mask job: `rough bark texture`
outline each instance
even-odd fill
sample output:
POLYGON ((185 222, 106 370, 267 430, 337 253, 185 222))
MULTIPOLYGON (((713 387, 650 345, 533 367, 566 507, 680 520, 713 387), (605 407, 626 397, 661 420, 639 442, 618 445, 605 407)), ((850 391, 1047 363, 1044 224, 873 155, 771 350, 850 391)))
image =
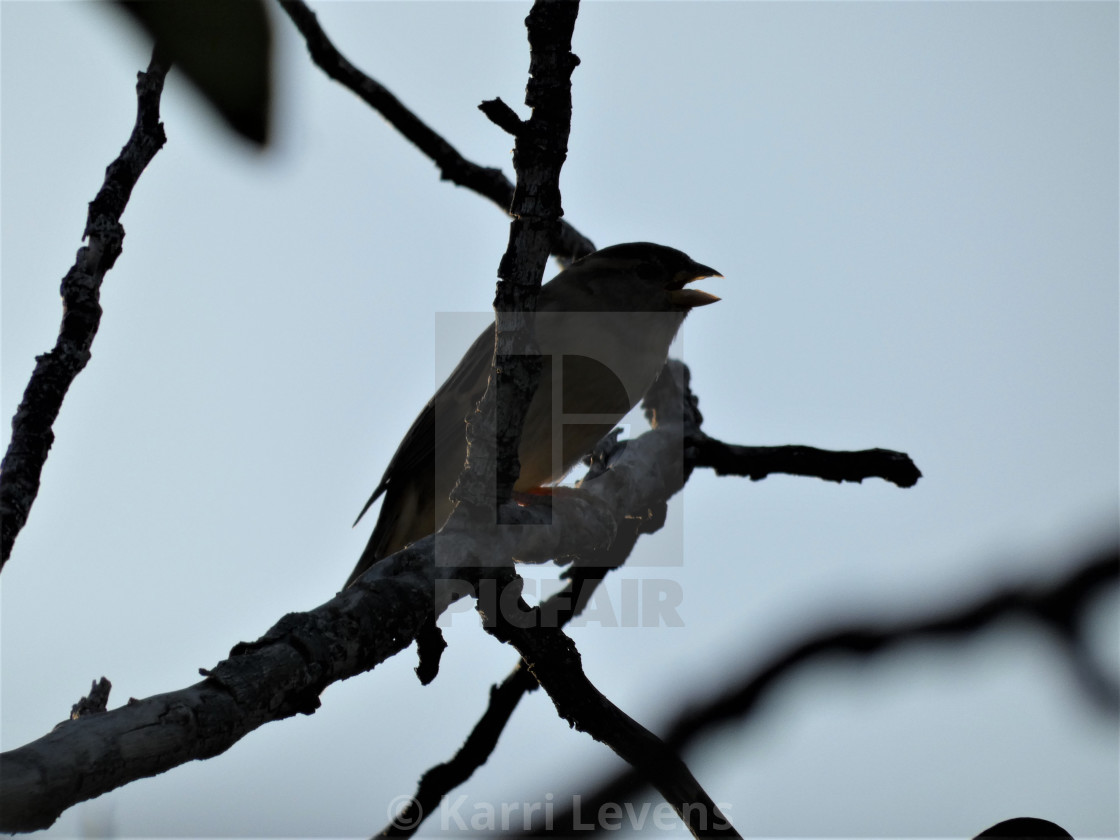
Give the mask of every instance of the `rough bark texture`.
POLYGON ((540 378, 541 360, 526 314, 534 312, 546 262, 563 213, 559 184, 560 171, 566 158, 571 116, 571 75, 579 61, 571 51, 571 39, 579 6, 575 0, 537 0, 526 19, 531 61, 525 103, 533 110, 530 118, 517 126, 513 160, 518 179, 509 213, 513 216, 507 249, 498 268, 499 279, 494 304, 496 314, 494 375, 468 428, 468 464, 452 496, 469 508, 462 513, 485 518, 487 509, 500 508, 509 499, 520 470, 517 454, 524 417, 540 378))
POLYGON ((76 261, 60 283, 64 315, 54 349, 37 357, 36 366, 12 421, 12 437, 0 468, 0 570, 10 557, 16 537, 25 524, 39 489, 41 473, 54 438, 52 427, 70 385, 88 362, 102 313, 99 301, 101 283, 122 251, 124 232, 120 219, 141 173, 167 140, 159 116, 159 103, 168 66, 154 54, 147 71, 137 75, 137 117, 131 136, 116 159, 108 166, 103 186, 90 204, 83 238, 89 242, 78 250, 76 261))

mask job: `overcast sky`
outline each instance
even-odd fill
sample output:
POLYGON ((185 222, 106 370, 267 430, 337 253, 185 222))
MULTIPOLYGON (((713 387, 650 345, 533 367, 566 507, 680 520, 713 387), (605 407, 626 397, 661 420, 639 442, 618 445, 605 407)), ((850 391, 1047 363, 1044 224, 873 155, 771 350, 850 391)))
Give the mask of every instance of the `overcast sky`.
MULTIPOLYGON (((561 181, 567 218, 600 246, 641 239, 675 246, 726 275, 702 286, 724 299, 691 315, 681 337, 709 433, 735 443, 894 448, 911 454, 925 475, 913 490, 776 476, 757 483, 698 472, 675 503, 667 532, 648 538, 606 591, 620 613, 625 586, 648 580, 681 593, 680 627, 620 627, 593 621, 572 631, 590 679, 625 710, 656 731, 683 705, 802 634, 842 618, 886 618, 959 605, 1004 583, 1053 579, 1118 529, 1117 3, 587 3, 576 25, 571 148, 561 181)), ((170 141, 143 175, 124 216, 125 251, 103 286, 104 315, 89 364, 65 399, 39 496, 2 579, 2 748, 44 735, 100 675, 114 682, 112 705, 189 685, 240 641, 257 638, 285 613, 320 605, 346 580, 373 522, 349 528, 404 432, 465 340, 441 313, 486 312, 509 223, 488 201, 439 181, 435 168, 364 105, 313 67, 287 18, 272 8, 277 45, 275 144, 260 155, 229 135, 173 70, 161 109, 170 141)), ((686 756, 698 777, 744 835, 969 837, 1000 819, 1029 814, 1055 820, 1079 838, 1117 836, 1118 729, 1083 697, 1050 637, 1012 623, 961 646, 906 649, 865 665, 839 661, 783 684, 748 724, 722 730, 686 756)), ((366 675, 327 689, 318 713, 262 727, 221 756, 142 781, 66 812, 49 836, 108 830, 119 836, 361 836, 380 829, 393 797, 411 793, 422 770, 451 756, 516 658, 463 613, 454 615, 439 679, 421 688, 411 649, 366 675)), ((147 65, 149 45, 104 5, 0 2, 2 61, 2 411, 10 419, 38 354, 52 347, 60 318, 57 286, 79 246, 87 205, 133 125, 135 72, 147 65)), ((510 170, 510 140, 476 110, 497 95, 524 113, 526 3, 349 3, 315 6, 340 48, 474 161, 510 170)), ((610 751, 560 721, 544 695, 525 700, 493 757, 461 790, 460 816, 511 803, 565 802, 620 766, 610 751)), ((1117 598, 1094 611, 1089 632, 1102 659, 1118 667, 1117 598)))

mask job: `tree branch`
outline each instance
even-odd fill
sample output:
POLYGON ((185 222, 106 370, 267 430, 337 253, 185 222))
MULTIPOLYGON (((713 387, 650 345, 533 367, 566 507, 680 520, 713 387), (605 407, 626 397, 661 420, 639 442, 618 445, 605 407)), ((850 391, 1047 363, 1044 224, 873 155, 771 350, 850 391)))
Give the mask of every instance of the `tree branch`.
MULTIPOLYGON (((559 629, 539 622, 539 610, 531 610, 518 598, 521 617, 513 619, 505 609, 484 616, 484 626, 496 637, 517 649, 539 683, 553 701, 560 716, 576 728, 608 746, 631 765, 634 771, 657 789, 695 836, 740 836, 674 750, 623 712, 597 690, 584 673, 579 653, 571 639, 559 629)), ((500 589, 516 588, 521 580, 508 566, 496 571, 500 589)))
MULTIPOLYGON (((490 703, 461 748, 450 761, 433 767, 422 777, 412 801, 382 830, 382 836, 410 836, 448 793, 463 782, 489 759, 521 696, 537 687, 534 681, 525 679, 524 663, 519 663, 498 688, 492 689, 490 703)), ((641 533, 654 533, 663 525, 669 497, 646 497, 644 516, 615 519, 615 536, 608 546, 582 553, 562 575, 570 579, 568 585, 541 605, 540 614, 547 627, 563 627, 584 608, 606 574, 625 563, 641 533)), ((698 463, 692 443, 705 436, 700 428, 703 418, 698 407, 699 400, 690 390, 690 371, 681 361, 670 360, 643 400, 644 415, 669 440, 679 439, 685 458, 677 463, 685 481, 698 463)), ((579 486, 595 492, 595 480, 609 470, 624 472, 626 467, 614 462, 628 444, 609 434, 588 458, 589 472, 579 486)), ((643 469, 651 469, 653 464, 668 466, 667 475, 674 475, 677 467, 662 455, 654 455, 643 469)), ((830 453, 817 449, 822 455, 860 453, 830 453)), ((764 458, 769 448, 758 447, 764 458)), ((665 452, 676 451, 670 443, 665 452)), ((893 453, 908 461, 904 455, 893 453)))
POLYGON ((529 80, 526 90, 526 104, 533 110, 530 118, 519 126, 513 157, 517 183, 509 213, 513 216, 507 248, 498 267, 499 280, 495 297, 495 352, 490 382, 467 426, 468 463, 450 497, 460 504, 457 515, 476 517, 493 502, 499 507, 509 500, 520 471, 518 451, 524 419, 540 378, 542 363, 531 322, 550 248, 562 213, 559 174, 566 158, 571 116, 571 76, 579 61, 571 51, 571 40, 579 5, 575 0, 536 0, 525 22, 530 46, 529 80))
MULTIPOLYGON (((584 558, 567 573, 572 580, 570 611, 579 611, 591 590, 580 581, 595 580, 625 559, 638 535, 660 529, 667 500, 682 488, 685 480, 684 423, 697 419, 670 407, 675 390, 663 387, 648 394, 645 404, 658 426, 633 440, 601 451, 577 495, 557 495, 550 509, 523 508, 524 525, 466 529, 451 526, 374 565, 352 587, 310 612, 289 614, 255 643, 239 645, 202 682, 179 691, 133 702, 122 708, 65 722, 43 738, 0 756, 0 832, 48 827, 64 809, 134 780, 159 773, 190 760, 219 754, 264 722, 315 711, 319 693, 331 683, 371 669, 406 646, 453 600, 474 593, 446 585, 456 569, 480 566, 479 558, 517 557, 531 563, 551 558, 584 558), (433 551, 440 540, 439 566, 433 551)), ((560 627, 567 619, 561 592, 541 610, 560 627)), ((684 365, 674 361, 675 381, 686 382, 684 365)))
POLYGON ((473 773, 492 753, 501 734, 522 697, 538 687, 538 682, 523 662, 519 662, 500 685, 491 686, 488 707, 461 747, 449 761, 434 766, 424 773, 420 779, 416 792, 378 836, 383 837, 410 837, 418 830, 424 819, 433 813, 447 793, 470 778, 473 773))
MULTIPOLYGON (((509 213, 514 199, 514 187, 499 168, 483 167, 466 159, 450 144, 415 115, 385 87, 358 69, 339 52, 320 25, 314 12, 301 0, 279 0, 281 6, 303 36, 313 60, 328 76, 346 87, 377 111, 407 139, 437 165, 442 179, 471 190, 497 204, 504 212, 509 213)), ((561 221, 550 242, 550 251, 565 264, 596 250, 593 243, 568 223, 561 221)))
MULTIPOLYGON (((500 685, 492 686, 488 706, 460 748, 450 760, 434 766, 421 776, 416 792, 379 835, 383 837, 407 837, 413 835, 449 792, 467 780, 490 758, 505 727, 523 696, 538 688, 538 684, 523 660, 518 662, 500 685)), ((577 560, 563 575, 569 579, 565 587, 545 601, 539 608, 540 619, 547 626, 561 628, 582 611, 607 573, 621 565, 629 555, 642 529, 641 520, 628 519, 608 548, 587 554, 587 559, 577 560)))
MULTIPOLYGON (((515 133, 514 167, 517 173, 509 245, 501 263, 496 300, 494 373, 468 429, 468 463, 453 496, 469 516, 488 485, 489 477, 496 474, 495 504, 502 506, 510 497, 520 469, 517 453, 524 418, 540 377, 541 364, 531 326, 523 314, 534 312, 548 249, 562 213, 559 174, 566 155, 571 116, 571 75, 579 60, 571 52, 571 40, 579 4, 571 0, 536 0, 526 20, 531 56, 526 101, 533 113, 528 122, 513 122, 509 108, 491 107, 486 112, 515 133)), ((659 790, 694 835, 739 836, 676 754, 601 694, 584 674, 576 646, 549 616, 544 622, 539 610, 529 610, 520 596, 521 579, 509 564, 462 573, 478 594, 478 606, 488 632, 516 649, 563 719, 613 749, 659 790), (481 597, 483 581, 493 581, 500 596, 489 603, 481 597)), ((491 749, 498 735, 487 739, 491 749)))
POLYGON ((104 278, 122 251, 124 230, 120 220, 139 176, 167 140, 159 115, 160 98, 169 65, 156 51, 146 72, 137 74, 137 116, 132 133, 116 159, 107 168, 103 185, 90 205, 83 237, 89 243, 79 248, 75 262, 62 281, 63 317, 55 348, 40 356, 12 421, 12 437, 0 468, 0 570, 6 563, 38 493, 42 469, 54 439, 52 427, 71 384, 90 359, 92 344, 100 323, 99 291, 104 278))
MULTIPOLYGON (((435 538, 430 537, 375 565, 350 589, 315 610, 287 616, 255 643, 238 645, 200 684, 66 723, 40 740, 5 754, 0 762, 0 828, 7 830, 46 827, 69 805, 192 759, 217 755, 262 723, 316 710, 325 685, 370 669, 411 642, 446 605, 465 593, 440 588, 433 555, 435 538)), ((507 529, 495 526, 468 531, 452 521, 442 534, 440 571, 464 569, 515 555, 520 559, 583 556, 614 541, 628 553, 638 533, 659 529, 665 500, 683 486, 686 473, 680 422, 660 422, 657 428, 612 454, 611 468, 587 482, 583 496, 555 498, 552 511, 520 511, 520 520, 538 527, 507 529)), ((569 48, 577 4, 565 0, 536 3, 529 19, 533 47, 532 80, 527 98, 535 117, 518 126, 519 168, 529 173, 514 199, 516 213, 498 295, 499 323, 507 309, 531 308, 548 246, 554 242, 560 190, 547 185, 563 161, 570 110, 570 73, 576 61, 569 48), (567 27, 567 41, 556 42, 547 29, 567 27), (534 13, 545 39, 534 43, 534 13), (555 78, 565 73, 560 91, 555 78)), ((680 809, 687 801, 702 804, 709 820, 718 814, 678 759, 598 693, 578 668, 578 654, 556 625, 527 635, 510 623, 502 633, 532 662, 563 715, 635 760, 648 763, 647 771, 680 809), (543 659, 551 649, 564 655, 555 672, 543 659)), ((115 218, 116 252, 102 267, 97 282, 119 252, 119 214, 128 198, 126 190, 115 218)), ((94 218, 101 193, 90 213, 91 249, 103 234, 94 218)), ((517 430, 516 407, 502 422, 503 428, 517 430)), ((496 573, 502 581, 519 581, 508 566, 496 573)), ((580 572, 592 580, 606 571, 580 572)))
POLYGON ((375 564, 356 582, 333 599, 308 612, 288 614, 256 642, 239 645, 199 683, 180 690, 129 703, 123 707, 65 722, 38 740, 0 755, 0 833, 49 827, 66 808, 137 779, 155 775, 187 761, 219 755, 259 725, 316 710, 320 693, 330 684, 371 669, 409 645, 450 603, 473 592, 450 584, 459 569, 482 566, 478 558, 522 558, 529 562, 586 555, 597 547, 606 547, 631 519, 646 526, 647 512, 683 487, 679 434, 658 428, 620 448, 609 469, 585 485, 580 496, 558 496, 550 509, 523 508, 520 526, 463 527, 451 522, 442 530, 375 564), (661 468, 676 460, 677 470, 661 468), (439 565, 434 551, 439 539, 439 565))
POLYGON ((905 489, 914 486, 921 477, 921 472, 907 454, 879 448, 859 451, 829 451, 807 446, 791 445, 768 447, 729 444, 709 436, 699 428, 703 422, 698 399, 689 389, 690 371, 680 361, 670 360, 650 389, 645 402, 645 415, 656 428, 659 413, 669 410, 675 412, 672 422, 684 422, 687 474, 697 467, 710 467, 720 476, 732 475, 748 477, 757 481, 775 473, 814 477, 836 482, 862 482, 864 478, 879 477, 905 489))
MULTIPOLYGON (((1007 587, 988 594, 963 607, 952 606, 924 617, 891 623, 853 623, 815 632, 771 656, 765 663, 691 707, 667 727, 666 744, 682 752, 719 727, 749 718, 773 689, 807 667, 844 655, 867 659, 915 642, 964 640, 1008 618, 1022 615, 1054 633, 1066 646, 1074 672, 1087 694, 1105 714, 1115 716, 1120 706, 1117 684, 1097 669, 1091 677, 1085 673, 1088 656, 1080 622, 1090 601, 1110 585, 1115 585, 1120 569, 1120 556, 1114 548, 1088 558, 1061 579, 1047 585, 1027 584, 1007 587)), ((629 768, 581 798, 581 812, 594 813, 605 803, 634 801, 648 784, 638 772, 629 768)), ((537 834, 574 832, 574 813, 557 811, 537 834)))
POLYGON ((525 125, 518 115, 500 97, 493 100, 487 100, 481 103, 478 107, 493 123, 514 137, 518 137, 524 129, 525 125))
POLYGON ((261 724, 316 710, 320 693, 332 683, 370 669, 410 644, 432 611, 435 567, 431 556, 432 542, 430 538, 378 564, 357 584, 311 612, 287 614, 257 642, 236 645, 227 659, 202 674, 207 678, 187 688, 129 703, 116 709, 65 721, 40 739, 0 755, 0 832, 28 831, 48 827, 67 808, 132 781, 160 773, 191 760, 219 755, 261 724))
POLYGON ((802 445, 790 445, 769 447, 728 444, 701 433, 688 441, 695 450, 694 466, 713 468, 718 476, 745 476, 756 482, 774 473, 814 477, 836 482, 861 482, 866 478, 879 477, 905 489, 914 486, 922 474, 907 454, 879 448, 859 451, 829 451, 802 445))

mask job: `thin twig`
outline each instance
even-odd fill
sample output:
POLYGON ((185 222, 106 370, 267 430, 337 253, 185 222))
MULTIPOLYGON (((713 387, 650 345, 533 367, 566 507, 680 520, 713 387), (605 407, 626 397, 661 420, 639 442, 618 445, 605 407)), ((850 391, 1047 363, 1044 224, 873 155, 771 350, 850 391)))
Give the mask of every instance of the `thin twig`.
MULTIPOLYGON (((449 143, 420 119, 385 87, 357 68, 336 48, 319 23, 315 14, 303 0, 279 0, 281 6, 303 36, 313 60, 327 75, 353 92, 379 113, 407 139, 437 165, 442 179, 471 190, 497 204, 503 212, 509 213, 514 199, 514 186, 499 168, 481 166, 465 158, 449 143)), ((595 250, 594 243, 562 219, 551 240, 551 252, 565 264, 595 250)))
POLYGON ((71 384, 90 359, 91 349, 101 318, 99 291, 104 278, 122 251, 124 232, 120 219, 140 175, 167 140, 159 115, 160 98, 169 64, 154 52, 147 71, 137 74, 137 116, 131 135, 116 159, 107 167, 104 183, 89 207, 83 238, 89 243, 79 248, 75 263, 62 280, 63 318, 54 349, 37 357, 36 365, 12 422, 12 437, 0 468, 0 570, 6 563, 38 493, 42 470, 54 438, 52 427, 71 384))
MULTIPOLYGON (((634 771, 657 790, 695 836, 739 837, 738 833, 681 759, 676 750, 628 716, 597 690, 583 671, 580 655, 571 639, 559 629, 537 621, 540 609, 530 609, 519 599, 518 608, 525 620, 512 621, 504 608, 483 616, 484 624, 493 635, 517 649, 539 683, 553 701, 560 716, 576 729, 583 731, 609 747, 630 764, 634 771)), ((501 590, 517 586, 519 579, 509 567, 493 571, 501 590)))
POLYGON ((858 451, 831 451, 803 445, 753 446, 729 444, 710 436, 699 428, 703 422, 698 399, 690 390, 690 370, 678 360, 670 360, 650 389, 644 404, 645 416, 655 428, 662 421, 683 424, 686 476, 696 467, 712 468, 718 476, 742 476, 757 481, 778 473, 811 477, 837 482, 861 482, 866 478, 879 477, 905 489, 914 486, 923 474, 907 454, 880 448, 858 451))
POLYGON ((417 831, 425 819, 434 812, 447 793, 467 780, 492 753, 501 734, 522 697, 539 686, 523 662, 519 662, 501 684, 491 687, 487 708, 461 747, 449 761, 431 767, 420 779, 416 792, 380 833, 379 837, 410 837, 417 831))
POLYGON ((695 449, 695 466, 712 468, 719 476, 744 476, 756 481, 776 473, 813 477, 836 482, 861 482, 867 478, 878 477, 905 489, 914 486, 921 477, 921 473, 907 454, 880 448, 857 451, 830 451, 802 445, 769 446, 748 446, 729 444, 702 434, 689 440, 689 445, 695 449))
MULTIPOLYGON (((433 813, 447 794, 467 780, 491 757, 500 737, 522 697, 539 687, 523 661, 519 661, 499 686, 492 686, 487 707, 462 745, 448 761, 433 766, 421 776, 416 791, 378 836, 385 837, 407 837, 414 834, 426 818, 433 813)), ((621 564, 629 555, 640 533, 640 520, 630 518, 628 532, 618 534, 608 550, 591 553, 588 563, 576 563, 564 573, 569 582, 540 606, 539 614, 548 626, 562 627, 581 612, 607 573, 621 564)))

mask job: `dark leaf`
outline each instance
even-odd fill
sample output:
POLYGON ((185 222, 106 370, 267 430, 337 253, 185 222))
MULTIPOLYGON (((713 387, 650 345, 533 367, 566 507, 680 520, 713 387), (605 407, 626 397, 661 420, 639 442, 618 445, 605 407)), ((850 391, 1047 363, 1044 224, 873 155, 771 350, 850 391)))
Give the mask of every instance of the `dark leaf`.
POLYGON ((151 35, 164 56, 183 72, 234 131, 257 145, 264 146, 268 137, 271 94, 271 28, 263 0, 117 0, 117 6, 125 11, 151 35))

